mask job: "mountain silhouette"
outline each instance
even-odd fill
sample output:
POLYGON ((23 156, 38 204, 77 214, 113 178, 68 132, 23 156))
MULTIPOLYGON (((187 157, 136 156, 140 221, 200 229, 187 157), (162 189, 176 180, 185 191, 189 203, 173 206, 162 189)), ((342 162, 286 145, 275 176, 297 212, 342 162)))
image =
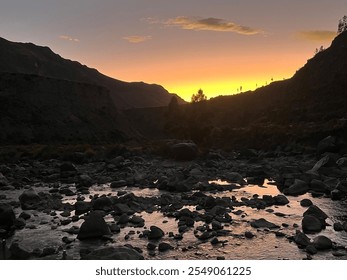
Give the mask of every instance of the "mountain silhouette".
MULTIPOLYGON (((99 73, 96 69, 92 69, 75 61, 65 59, 53 52, 50 48, 46 47, 37 46, 31 43, 19 43, 13 42, 0 38, 0 72, 11 73, 32 74, 44 77, 53 78, 71 81, 88 83, 107 88, 111 97, 114 102, 115 106, 119 109, 151 107, 166 106, 170 101, 173 95, 166 91, 162 86, 153 84, 148 84, 141 82, 135 82, 129 83, 114 79, 99 73)), ((179 98, 180 103, 185 102, 179 98)))
POLYGON ((219 96, 208 101, 189 105, 178 115, 171 118, 171 123, 167 123, 166 129, 172 137, 186 137, 200 143, 214 146, 218 145, 231 147, 241 147, 245 146, 258 148, 267 147, 272 147, 290 142, 303 141, 314 142, 329 134, 337 134, 345 137, 347 114, 347 32, 343 32, 334 39, 330 47, 318 53, 311 59, 289 79, 272 83, 259 89, 231 96, 219 96), (172 119, 176 119, 180 121, 172 124, 172 119))

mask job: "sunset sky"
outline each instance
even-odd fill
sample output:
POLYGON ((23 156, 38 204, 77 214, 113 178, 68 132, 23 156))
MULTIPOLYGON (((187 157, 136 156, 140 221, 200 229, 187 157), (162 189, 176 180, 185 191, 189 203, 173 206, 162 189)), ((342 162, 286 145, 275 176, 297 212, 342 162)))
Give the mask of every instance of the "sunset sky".
POLYGON ((328 47, 336 34, 338 20, 347 14, 347 0, 307 1, 295 0, 112 0, 0 0, 0 36, 12 41, 27 42, 48 46, 63 57, 78 61, 107 75, 125 81, 140 81, 159 84, 187 100, 201 88, 208 97, 237 93, 238 88, 242 86, 243 91, 250 90, 275 80, 289 78, 314 55, 314 50, 322 45, 328 47))

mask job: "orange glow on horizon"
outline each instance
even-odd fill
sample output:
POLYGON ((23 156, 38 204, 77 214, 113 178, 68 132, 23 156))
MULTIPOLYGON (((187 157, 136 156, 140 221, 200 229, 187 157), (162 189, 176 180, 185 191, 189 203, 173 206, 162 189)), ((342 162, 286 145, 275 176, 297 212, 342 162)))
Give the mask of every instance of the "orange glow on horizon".
POLYGON ((201 88, 209 99, 221 95, 230 95, 248 91, 268 85, 273 81, 278 81, 292 77, 297 70, 304 65, 307 59, 307 52, 299 53, 290 53, 279 59, 277 55, 274 59, 273 52, 269 52, 237 57, 233 56, 226 57, 224 54, 212 57, 192 57, 189 59, 179 59, 162 61, 156 61, 156 63, 139 63, 135 66, 131 65, 123 67, 121 71, 115 71, 111 64, 104 67, 100 66, 100 70, 107 75, 129 82, 134 81, 142 81, 161 85, 171 93, 177 94, 186 101, 190 101, 192 96, 201 88))

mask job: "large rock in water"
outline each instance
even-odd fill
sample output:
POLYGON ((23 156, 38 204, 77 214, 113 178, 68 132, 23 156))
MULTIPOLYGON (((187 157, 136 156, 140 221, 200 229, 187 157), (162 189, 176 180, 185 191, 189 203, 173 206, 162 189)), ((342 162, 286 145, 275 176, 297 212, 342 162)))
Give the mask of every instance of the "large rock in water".
POLYGON ((279 228, 279 226, 266 220, 263 218, 256 220, 251 222, 251 226, 255 228, 267 228, 272 229, 279 228))
POLYGON ((150 231, 148 235, 148 239, 151 240, 157 240, 163 237, 164 235, 164 234, 163 230, 156 226, 151 226, 150 229, 150 231))
POLYGON ((331 249, 333 245, 331 240, 328 237, 324 236, 318 236, 314 238, 313 243, 314 247, 318 250, 326 250, 331 249))
POLYGON ((196 145, 196 144, 190 142, 187 143, 181 143, 175 144, 171 146, 171 155, 174 159, 186 161, 193 160, 197 157, 198 153, 198 149, 196 145))
POLYGON ((286 195, 290 195, 295 196, 305 194, 309 189, 309 187, 307 183, 301 180, 296 179, 294 183, 288 188, 283 190, 286 195))
POLYGON ((1 203, 0 206, 0 229, 2 229, 9 230, 14 224, 16 219, 15 214, 11 205, 3 203, 1 203))
POLYGON ((41 202, 41 198, 40 197, 35 191, 33 188, 29 188, 31 189, 26 190, 19 196, 19 200, 21 205, 21 208, 24 210, 30 210, 37 209, 41 202))
POLYGON ((300 231, 297 231, 295 237, 294 235, 294 240, 297 245, 304 247, 308 246, 311 243, 309 238, 304 233, 300 231))
POLYGON ((106 235, 111 235, 111 232, 108 225, 107 224, 100 213, 96 212, 91 212, 84 222, 81 226, 80 230, 77 237, 80 240, 95 238, 100 238, 106 235))
POLYGON ((315 217, 320 220, 320 221, 323 227, 324 226, 326 225, 325 221, 328 217, 328 215, 317 206, 315 205, 311 205, 303 214, 303 216, 310 215, 315 217))
POLYGON ((86 260, 143 260, 144 258, 140 253, 133 249, 125 246, 123 247, 118 246, 120 247, 108 247, 97 249, 87 254, 81 254, 81 259, 86 260))
POLYGON ((319 232, 321 231, 323 227, 321 221, 317 218, 315 216, 309 215, 305 215, 302 221, 302 228, 305 234, 306 233, 312 233, 319 232))

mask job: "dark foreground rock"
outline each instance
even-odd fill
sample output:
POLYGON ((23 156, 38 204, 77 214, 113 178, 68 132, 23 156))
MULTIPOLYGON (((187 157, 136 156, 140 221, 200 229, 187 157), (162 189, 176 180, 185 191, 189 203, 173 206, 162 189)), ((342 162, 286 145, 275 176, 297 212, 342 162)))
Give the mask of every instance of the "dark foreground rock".
POLYGON ((314 238, 313 243, 314 247, 318 250, 327 250, 332 248, 333 244, 331 240, 328 237, 324 236, 318 236, 314 238))
POLYGON ((22 208, 24 210, 28 210, 37 209, 39 206, 41 202, 41 198, 39 196, 33 188, 29 188, 31 189, 26 190, 19 196, 19 200, 22 208))
POLYGON ((1 203, 0 206, 0 229, 9 230, 14 224, 16 220, 15 214, 11 205, 3 203, 1 203))
POLYGON ((143 260, 144 258, 141 254, 134 249, 124 246, 123 247, 119 246, 120 247, 107 247, 94 250, 95 251, 85 253, 81 252, 81 259, 84 260, 143 260))
POLYGON ((158 227, 154 226, 151 226, 150 229, 150 231, 148 235, 148 239, 151 240, 157 240, 163 237, 164 235, 164 234, 163 230, 158 227))
POLYGON ((299 246, 303 247, 307 247, 311 242, 309 238, 306 234, 298 230, 296 233, 296 235, 294 237, 294 242, 299 246))
POLYGON ((302 221, 302 228, 305 234, 306 233, 311 233, 320 232, 323 228, 321 221, 319 219, 312 215, 305 215, 302 221))
POLYGON ((77 237, 78 239, 83 240, 93 238, 100 238, 106 235, 111 235, 111 232, 108 225, 106 223, 101 214, 97 212, 91 212, 84 222, 81 226, 80 230, 77 237))
POLYGON ((279 228, 279 226, 266 220, 263 218, 256 220, 251 222, 251 226, 255 228, 267 228, 272 229, 279 228))

